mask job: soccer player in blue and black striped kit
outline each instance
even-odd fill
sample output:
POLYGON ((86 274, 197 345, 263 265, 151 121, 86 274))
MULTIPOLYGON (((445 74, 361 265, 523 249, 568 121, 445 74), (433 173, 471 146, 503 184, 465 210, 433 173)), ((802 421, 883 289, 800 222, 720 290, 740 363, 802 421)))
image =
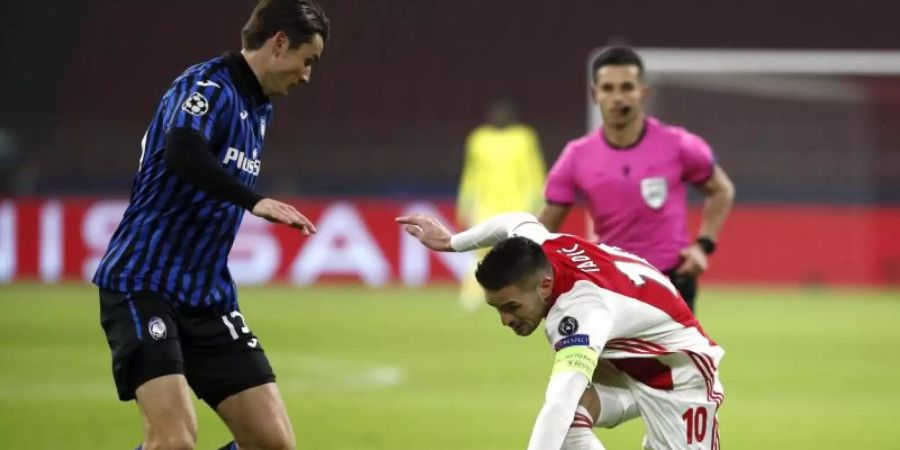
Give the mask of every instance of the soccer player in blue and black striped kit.
POLYGON ((329 33, 329 22, 320 6, 309 0, 261 0, 242 31, 242 50, 191 67, 176 79, 162 99, 143 140, 139 169, 134 179, 130 202, 92 281, 100 287, 100 318, 112 352, 113 373, 120 400, 136 400, 144 422, 143 449, 192 449, 196 443, 197 425, 189 388, 219 414, 235 438, 222 449, 294 449, 294 434, 271 367, 256 336, 251 332, 238 307, 236 288, 225 263, 245 211, 273 222, 289 225, 308 235, 316 230, 311 222, 290 205, 260 196, 253 189, 260 172, 264 135, 273 115, 269 97, 285 95, 298 84, 310 81, 311 66, 318 61, 329 33))

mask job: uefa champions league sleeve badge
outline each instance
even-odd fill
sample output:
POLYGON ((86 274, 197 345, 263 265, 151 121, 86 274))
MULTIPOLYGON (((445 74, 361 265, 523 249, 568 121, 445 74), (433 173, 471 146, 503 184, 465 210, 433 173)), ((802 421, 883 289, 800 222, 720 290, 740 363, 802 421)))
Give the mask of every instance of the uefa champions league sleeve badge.
POLYGON ((566 316, 561 319, 558 327, 558 331, 560 335, 564 336, 568 336, 574 334, 578 329, 578 323, 576 319, 570 316, 566 316))
POLYGON ((193 92, 185 101, 180 108, 190 114, 196 116, 201 116, 207 113, 209 108, 209 102, 206 97, 198 92, 193 92))

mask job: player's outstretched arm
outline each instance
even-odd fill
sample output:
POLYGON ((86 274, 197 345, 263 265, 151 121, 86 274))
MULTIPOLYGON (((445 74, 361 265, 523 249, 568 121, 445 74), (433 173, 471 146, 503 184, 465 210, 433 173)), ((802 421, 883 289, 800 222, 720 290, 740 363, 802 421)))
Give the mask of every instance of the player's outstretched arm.
POLYGON ((301 231, 303 234, 308 235, 315 233, 316 229, 313 223, 291 205, 268 198, 264 198, 255 204, 252 209, 252 214, 256 216, 261 217, 272 222, 286 224, 301 231))
POLYGON ((400 217, 395 220, 404 226, 405 231, 417 239, 430 249, 437 251, 450 251, 463 252, 491 246, 515 234, 524 236, 534 240, 542 242, 547 232, 545 228, 539 224, 533 215, 526 213, 505 213, 494 216, 479 224, 469 229, 454 235, 442 224, 434 218, 418 215, 400 217))

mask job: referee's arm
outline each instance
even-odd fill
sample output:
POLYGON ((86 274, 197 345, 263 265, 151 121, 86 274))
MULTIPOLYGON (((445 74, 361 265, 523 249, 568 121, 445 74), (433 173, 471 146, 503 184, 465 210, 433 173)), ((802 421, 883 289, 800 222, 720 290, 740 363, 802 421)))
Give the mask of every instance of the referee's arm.
POLYGON ((558 232, 560 228, 571 208, 570 204, 555 203, 548 200, 538 215, 538 221, 546 227, 550 232, 558 232))

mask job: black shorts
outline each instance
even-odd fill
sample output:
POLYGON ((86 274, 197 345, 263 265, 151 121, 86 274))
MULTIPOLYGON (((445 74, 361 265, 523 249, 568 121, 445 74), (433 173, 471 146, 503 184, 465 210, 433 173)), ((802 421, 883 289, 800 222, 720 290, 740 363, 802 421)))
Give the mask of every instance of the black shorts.
POLYGON ((214 409, 225 398, 249 388, 275 381, 275 376, 257 337, 248 329, 240 311, 224 312, 208 307, 191 307, 174 303, 155 293, 121 293, 100 289, 100 317, 112 354, 113 375, 120 400, 126 401, 134 399, 136 389, 145 382, 164 375, 183 374, 196 395, 214 409))
POLYGON ((675 269, 664 272, 670 279, 692 312, 695 310, 695 301, 698 288, 697 277, 684 275, 675 274, 675 269))

